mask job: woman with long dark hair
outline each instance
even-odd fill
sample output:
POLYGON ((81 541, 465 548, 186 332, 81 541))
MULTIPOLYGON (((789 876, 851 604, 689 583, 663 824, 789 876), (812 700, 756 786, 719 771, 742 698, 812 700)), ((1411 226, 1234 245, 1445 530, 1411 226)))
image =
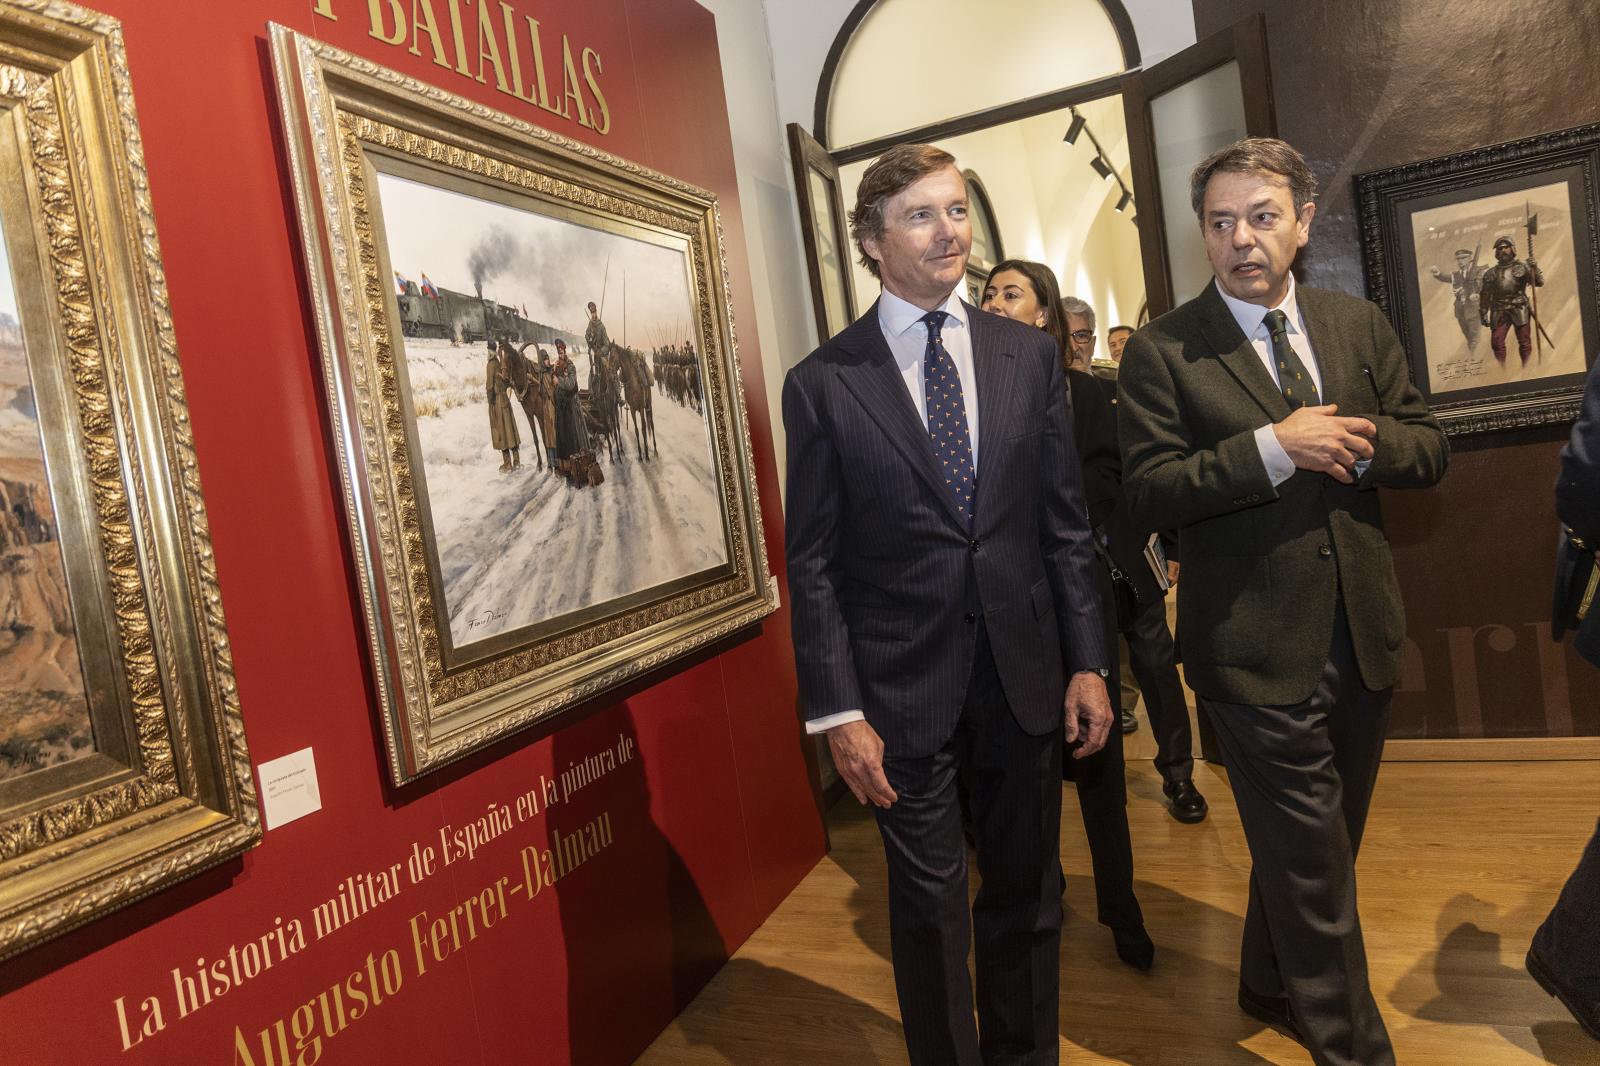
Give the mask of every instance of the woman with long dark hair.
MULTIPOLYGON (((1041 263, 1012 259, 998 264, 988 275, 981 309, 1039 327, 1055 339, 1069 388, 1075 441, 1083 469, 1086 505, 1097 537, 1116 511, 1120 497, 1121 468, 1112 407, 1101 383, 1087 372, 1073 369, 1069 337, 1059 315, 1059 288, 1053 272, 1041 263)), ((1063 759, 1064 774, 1075 783, 1091 854, 1097 898, 1098 920, 1112 930, 1118 956, 1130 966, 1147 971, 1154 960, 1154 946, 1144 928, 1142 913, 1133 891, 1133 856, 1126 807, 1127 799, 1122 732, 1113 725, 1104 750, 1083 760, 1063 759)), ((1101 594, 1107 620, 1108 647, 1115 647, 1117 634, 1109 573, 1102 573, 1101 594)))

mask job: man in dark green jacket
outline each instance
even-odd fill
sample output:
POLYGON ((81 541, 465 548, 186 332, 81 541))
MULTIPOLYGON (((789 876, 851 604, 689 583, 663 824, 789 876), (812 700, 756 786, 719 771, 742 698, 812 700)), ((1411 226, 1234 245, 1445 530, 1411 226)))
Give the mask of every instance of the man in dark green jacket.
POLYGON ((1253 860, 1241 961, 1240 1005, 1246 1012, 1303 1042, 1320 1066, 1389 1066, 1395 1059, 1370 989, 1356 903, 1354 864, 1379 763, 1405 628, 1399 592, 1374 487, 1421 488, 1435 484, 1446 470, 1447 441, 1409 377, 1398 339, 1375 306, 1358 298, 1296 285, 1289 268, 1309 236, 1316 182, 1300 154, 1282 141, 1249 138, 1202 161, 1191 177, 1191 202, 1200 220, 1215 280, 1201 295, 1135 333, 1126 346, 1120 373, 1119 419, 1127 497, 1135 520, 1147 528, 1180 528, 1185 566, 1177 610, 1187 679, 1210 709, 1253 860))

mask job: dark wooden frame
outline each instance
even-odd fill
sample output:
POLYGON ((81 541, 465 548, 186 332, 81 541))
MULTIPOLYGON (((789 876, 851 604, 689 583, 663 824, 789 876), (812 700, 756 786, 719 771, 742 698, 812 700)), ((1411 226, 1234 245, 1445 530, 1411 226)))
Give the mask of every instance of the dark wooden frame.
POLYGON ((995 256, 992 262, 981 262, 969 257, 966 274, 969 281, 975 278, 980 279, 978 290, 982 289, 981 280, 986 280, 988 271, 1006 258, 1004 246, 992 200, 978 174, 970 169, 964 169, 962 173, 969 193, 969 204, 974 205, 986 215, 990 225, 990 234, 993 241, 995 256))
MULTIPOLYGON (((1124 74, 1119 74, 913 129, 829 151, 839 166, 876 156, 893 145, 911 141, 929 142, 1106 97, 1120 92, 1124 74)), ((879 0, 860 0, 846 17, 830 47, 819 78, 812 131, 813 138, 827 149, 829 145, 828 113, 836 71, 851 38, 879 0)), ((1137 69, 1141 60, 1132 20, 1121 0, 1098 0, 1114 27, 1122 54, 1124 69, 1137 69)))
MULTIPOLYGON (((839 190, 838 167, 826 150, 797 123, 789 123, 788 137, 798 205, 803 221, 819 218, 808 178, 815 171, 828 182, 833 197, 832 208, 836 246, 840 249, 845 312, 849 322, 857 317, 852 270, 852 245, 849 239, 844 207, 839 190)), ((835 331, 828 320, 826 303, 823 294, 823 279, 813 223, 802 227, 802 238, 819 341, 832 336, 835 331)))
POLYGON ((1116 95, 1122 92, 1128 73, 1109 75, 1103 78, 909 130, 902 131, 831 151, 830 156, 841 166, 875 157, 890 148, 903 143, 929 143, 957 136, 1116 95))
POLYGON ((1176 306, 1165 229, 1165 206, 1161 202, 1154 137, 1149 108, 1155 98, 1234 60, 1244 81, 1243 90, 1247 132, 1252 136, 1276 136, 1276 120, 1271 91, 1265 19, 1258 13, 1200 41, 1152 67, 1127 75, 1123 94, 1140 240, 1150 316, 1155 318, 1176 306))
POLYGON ((1416 258, 1408 222, 1413 205, 1440 206, 1438 196, 1459 193, 1461 205, 1481 196, 1501 195, 1507 182, 1527 181, 1528 186, 1565 180, 1572 186, 1578 209, 1571 220, 1574 257, 1586 368, 1591 367, 1600 348, 1600 233, 1597 229, 1597 182, 1600 178, 1600 124, 1593 123, 1355 176, 1368 296, 1384 310, 1407 352, 1413 378, 1448 435, 1462 435, 1569 421, 1577 417, 1586 371, 1524 383, 1510 382, 1441 394, 1437 402, 1430 395, 1427 353, 1421 320, 1416 258))

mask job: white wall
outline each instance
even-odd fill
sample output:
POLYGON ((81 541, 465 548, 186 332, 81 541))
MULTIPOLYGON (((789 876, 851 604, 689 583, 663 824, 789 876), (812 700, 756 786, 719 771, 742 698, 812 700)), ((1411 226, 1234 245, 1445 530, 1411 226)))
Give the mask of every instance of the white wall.
POLYGON ((781 424, 780 396, 784 372, 816 346, 810 295, 783 123, 777 110, 769 32, 762 6, 754 0, 698 0, 715 15, 752 284, 757 321, 735 324, 742 338, 754 334, 759 346, 781 487, 786 455, 781 424))

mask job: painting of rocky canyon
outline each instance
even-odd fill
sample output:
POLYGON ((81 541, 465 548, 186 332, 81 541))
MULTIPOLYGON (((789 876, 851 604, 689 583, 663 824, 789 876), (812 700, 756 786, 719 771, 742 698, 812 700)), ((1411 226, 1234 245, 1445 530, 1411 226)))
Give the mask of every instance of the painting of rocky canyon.
POLYGON ((93 750, 91 726, 54 511, 50 495, 39 423, 8 258, 0 245, 0 782, 86 755, 93 750))

